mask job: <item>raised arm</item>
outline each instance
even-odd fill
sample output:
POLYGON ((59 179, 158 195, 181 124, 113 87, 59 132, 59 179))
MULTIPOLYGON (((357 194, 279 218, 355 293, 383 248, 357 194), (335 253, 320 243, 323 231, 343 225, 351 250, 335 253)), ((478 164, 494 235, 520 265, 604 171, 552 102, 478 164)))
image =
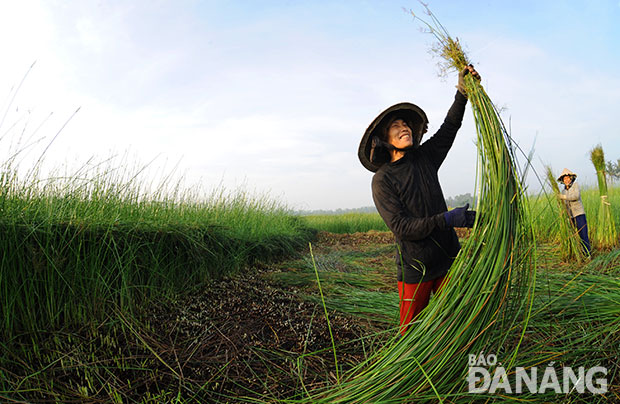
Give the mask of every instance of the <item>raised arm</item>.
POLYGON ((457 132, 461 125, 467 101, 467 98, 459 92, 457 92, 454 101, 447 114, 441 127, 433 136, 421 145, 421 147, 437 169, 441 166, 448 152, 452 146, 457 132))
POLYGON ((421 146, 429 157, 437 169, 441 166, 454 141, 456 134, 462 123, 467 99, 464 83, 464 78, 467 74, 471 74, 476 79, 481 79, 478 73, 471 65, 464 68, 459 74, 459 79, 457 87, 458 90, 455 96, 454 101, 447 114, 439 130, 421 146))

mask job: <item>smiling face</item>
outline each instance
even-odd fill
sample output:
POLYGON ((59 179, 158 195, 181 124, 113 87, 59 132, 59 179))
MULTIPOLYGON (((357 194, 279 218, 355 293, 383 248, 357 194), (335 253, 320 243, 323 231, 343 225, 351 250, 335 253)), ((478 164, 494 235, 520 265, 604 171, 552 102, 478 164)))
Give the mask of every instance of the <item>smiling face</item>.
POLYGON ((390 122, 387 128, 387 142, 398 148, 405 148, 413 146, 413 137, 411 127, 410 129, 408 125, 403 119, 398 118, 390 122))
POLYGON ((564 175, 562 178, 562 180, 565 185, 565 186, 569 186, 571 184, 572 180, 572 178, 568 175, 564 175))

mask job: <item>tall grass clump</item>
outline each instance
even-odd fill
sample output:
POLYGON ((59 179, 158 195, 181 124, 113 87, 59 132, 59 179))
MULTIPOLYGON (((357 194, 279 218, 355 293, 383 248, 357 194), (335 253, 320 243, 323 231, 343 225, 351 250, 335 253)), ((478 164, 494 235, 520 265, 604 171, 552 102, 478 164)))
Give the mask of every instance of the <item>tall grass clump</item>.
POLYGON ((565 203, 562 199, 559 198, 560 192, 559 186, 555 176, 552 171, 551 167, 546 166, 546 174, 547 180, 552 190, 557 206, 557 214, 556 227, 557 235, 556 239, 559 250, 559 254, 564 262, 574 262, 581 263, 585 260, 584 251, 581 240, 578 234, 576 227, 573 225, 565 203))
POLYGON ((601 145, 598 145, 591 150, 590 155, 591 160, 597 172, 598 185, 600 197, 600 203, 597 218, 597 225, 593 234, 594 244, 600 249, 611 249, 618 245, 618 235, 616 229, 610 201, 608 197, 608 188, 606 178, 606 164, 603 150, 601 145))
MULTIPOLYGON (((508 370, 512 367, 523 335, 510 338, 508 331, 516 328, 525 331, 529 317, 535 277, 534 238, 515 161, 511 140, 493 104, 480 83, 469 75, 466 78, 466 86, 476 125, 479 160, 479 203, 477 219, 470 237, 461 250, 447 276, 445 285, 442 290, 421 313, 404 337, 393 341, 349 373, 345 373, 340 384, 314 393, 306 399, 312 402, 333 403, 470 402, 481 398, 468 393, 466 381, 469 354, 476 355, 482 352, 495 354, 508 370)), ((439 43, 436 49, 443 58, 447 69, 461 71, 469 62, 458 41, 453 40, 430 12, 431 24, 426 24, 439 43)))
POLYGON ((24 332, 38 332, 102 319, 114 309, 130 312, 150 299, 169 297, 198 287, 209 280, 244 270, 256 260, 267 260, 292 253, 306 245, 313 232, 279 202, 242 191, 230 192, 221 189, 209 195, 184 189, 175 181, 154 185, 142 175, 127 168, 127 161, 120 161, 117 166, 88 163, 73 173, 42 178, 36 168, 24 178, 9 160, 0 169, 0 252, 0 334, 5 337, 24 332))

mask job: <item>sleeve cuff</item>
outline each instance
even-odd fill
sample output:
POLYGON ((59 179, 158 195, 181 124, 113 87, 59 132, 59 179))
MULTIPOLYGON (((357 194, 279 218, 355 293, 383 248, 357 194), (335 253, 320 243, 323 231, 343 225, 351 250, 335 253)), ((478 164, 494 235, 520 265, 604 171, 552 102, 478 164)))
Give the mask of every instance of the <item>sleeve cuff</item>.
POLYGON ((457 89, 455 97, 455 101, 458 101, 463 103, 467 103, 468 99, 468 97, 462 93, 458 90, 457 89))
POLYGON ((449 227, 448 226, 446 222, 444 212, 441 213, 434 216, 437 227, 441 230, 444 230, 449 227))

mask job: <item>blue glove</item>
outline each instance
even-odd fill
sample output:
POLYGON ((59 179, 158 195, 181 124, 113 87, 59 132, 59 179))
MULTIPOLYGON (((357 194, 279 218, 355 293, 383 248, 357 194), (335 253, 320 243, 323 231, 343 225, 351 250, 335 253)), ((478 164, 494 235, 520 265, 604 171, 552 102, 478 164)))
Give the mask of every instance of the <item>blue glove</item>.
POLYGON ((475 219, 475 211, 468 211, 469 205, 470 204, 466 204, 465 206, 453 209, 444 213, 444 217, 447 225, 450 227, 473 227, 475 219))
POLYGON ((466 223, 465 227, 472 228, 474 224, 476 216, 476 211, 472 210, 468 210, 467 212, 466 210, 466 223))

